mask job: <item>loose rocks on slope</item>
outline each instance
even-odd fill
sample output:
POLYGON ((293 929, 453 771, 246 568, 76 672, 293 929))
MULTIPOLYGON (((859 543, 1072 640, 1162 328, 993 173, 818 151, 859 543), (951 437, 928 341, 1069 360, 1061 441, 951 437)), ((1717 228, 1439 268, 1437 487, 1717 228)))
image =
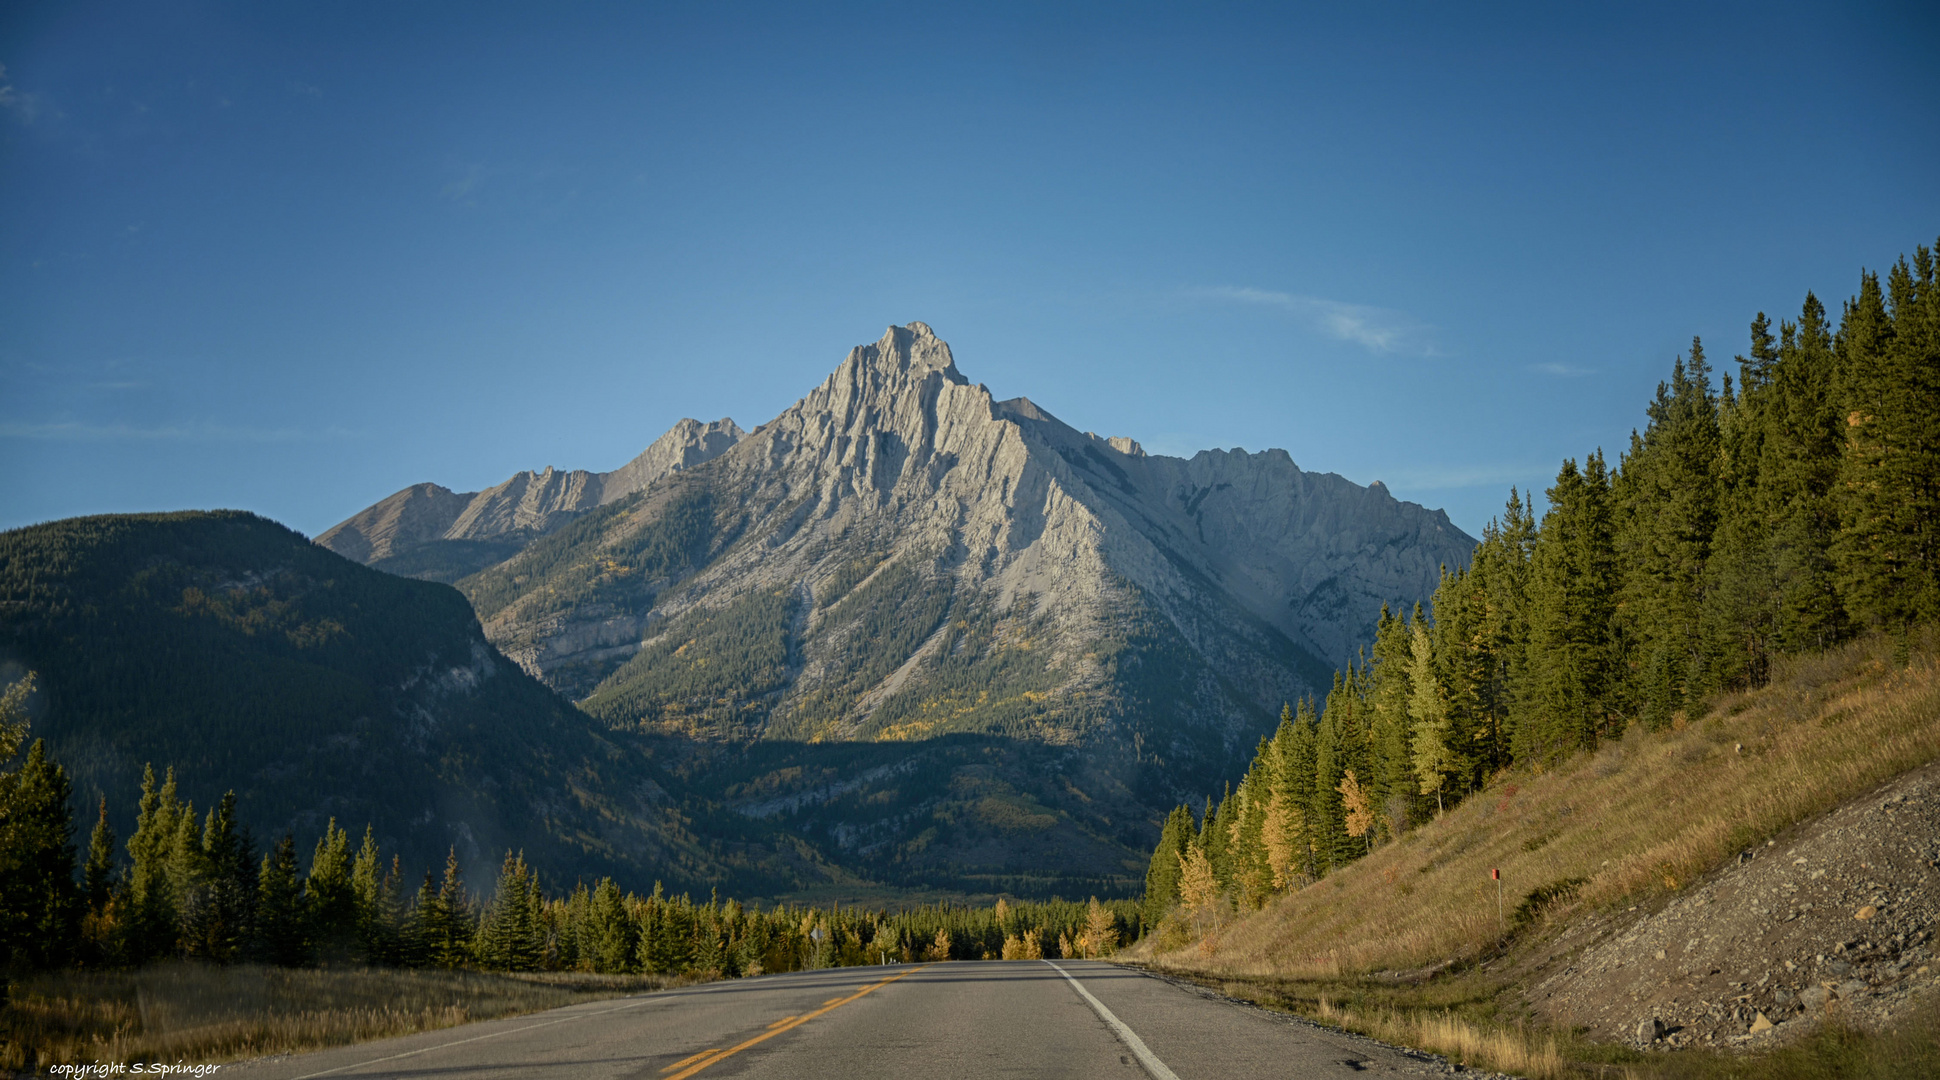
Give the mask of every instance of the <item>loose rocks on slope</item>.
POLYGON ((1637 910, 1577 922, 1558 943, 1576 953, 1561 971, 1538 984, 1531 994, 1536 1011, 1555 1022, 1588 1028, 1592 1038, 1674 1046, 1752 1044, 1786 1037, 1835 1009, 1864 1026, 1884 1025, 1904 1013, 1935 984, 1933 925, 1940 896, 1940 763, 1913 771, 1775 841, 1743 852, 1734 863, 1654 912, 1637 910))

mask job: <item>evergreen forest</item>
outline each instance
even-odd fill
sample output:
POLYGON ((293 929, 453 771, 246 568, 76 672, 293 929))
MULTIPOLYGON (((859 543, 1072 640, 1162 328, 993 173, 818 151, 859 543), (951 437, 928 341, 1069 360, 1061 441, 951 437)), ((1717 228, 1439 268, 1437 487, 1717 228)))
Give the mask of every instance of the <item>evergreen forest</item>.
POLYGON ((1288 706, 1239 782, 1198 812, 1181 805, 1168 818, 1146 875, 1144 924, 1190 937, 1190 921, 1223 903, 1245 910, 1318 879, 1442 812, 1509 768, 1545 768, 1640 726, 1656 731, 1700 717, 1715 694, 1764 684, 1776 657, 1823 650, 1865 633, 1888 634, 1904 661, 1910 629, 1940 619, 1940 292, 1933 249, 1921 246, 1884 275, 1866 272, 1836 318, 1809 292, 1795 318, 1753 318, 1747 352, 1717 380, 1701 340, 1676 360, 1614 464, 1601 449, 1562 463, 1539 516, 1535 499, 1514 491, 1465 570, 1445 571, 1428 610, 1383 611, 1374 643, 1349 670, 1337 672, 1325 700, 1288 706))

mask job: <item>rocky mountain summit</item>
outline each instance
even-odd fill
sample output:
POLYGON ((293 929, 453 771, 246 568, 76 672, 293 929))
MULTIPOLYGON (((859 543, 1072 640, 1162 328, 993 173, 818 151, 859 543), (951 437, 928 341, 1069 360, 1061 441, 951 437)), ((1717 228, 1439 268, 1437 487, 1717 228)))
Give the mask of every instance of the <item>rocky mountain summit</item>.
POLYGON ((470 497, 419 484, 326 532, 320 543, 377 566, 434 577, 463 567, 460 555, 493 563, 459 580, 494 645, 614 727, 733 745, 781 743, 805 748, 775 775, 743 776, 720 794, 754 816, 783 805, 843 851, 919 860, 933 847, 1017 871, 1020 859, 1107 875, 1141 872, 1155 814, 1179 798, 1209 791, 1296 697, 1321 693, 1371 636, 1382 603, 1408 607, 1432 593, 1443 567, 1464 566, 1475 543, 1443 515, 1331 474, 1303 472, 1284 451, 1208 450, 1188 459, 1146 454, 1135 441, 1076 431, 1025 398, 1001 400, 959 373, 948 345, 918 322, 855 349, 823 383, 776 418, 744 435, 729 421, 683 424, 615 473, 529 473, 470 497), (846 763, 807 767, 822 746, 904 746, 846 763), (930 791, 911 790, 923 754, 948 756, 930 791))

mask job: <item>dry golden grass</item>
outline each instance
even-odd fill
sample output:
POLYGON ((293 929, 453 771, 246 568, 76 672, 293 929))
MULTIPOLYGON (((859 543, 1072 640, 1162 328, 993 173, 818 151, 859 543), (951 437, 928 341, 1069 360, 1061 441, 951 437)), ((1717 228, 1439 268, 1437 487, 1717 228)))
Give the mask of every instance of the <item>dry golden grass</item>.
POLYGON ((325 1047, 549 1009, 579 1001, 668 985, 667 978, 578 975, 502 975, 472 972, 384 970, 308 970, 173 963, 132 971, 50 973, 13 983, 10 1003, 0 1010, 0 1071, 32 1071, 52 1064, 148 1060, 216 1062, 325 1047))
POLYGON ((1639 731, 1545 774, 1508 773, 1443 817, 1341 871, 1221 927, 1204 953, 1195 943, 1148 959, 1154 966, 1226 976, 1323 979, 1476 958, 1503 940, 1491 868, 1502 869, 1504 917, 1529 893, 1546 884, 1582 878, 1574 897, 1552 906, 1552 914, 1677 890, 1745 847, 1847 800, 1896 775, 1940 758, 1940 669, 1934 633, 1922 635, 1904 668, 1893 662, 1891 642, 1875 639, 1785 665, 1769 687, 1716 700, 1704 718, 1658 734, 1639 731))
POLYGON ((1477 1026, 1448 1011, 1385 1010, 1365 1012, 1339 1007, 1322 997, 1315 1012, 1318 1019, 1389 1042, 1425 1049, 1462 1065, 1490 1069, 1539 1080, 1558 1080, 1566 1075, 1565 1063, 1552 1034, 1530 1032, 1519 1028, 1477 1026))

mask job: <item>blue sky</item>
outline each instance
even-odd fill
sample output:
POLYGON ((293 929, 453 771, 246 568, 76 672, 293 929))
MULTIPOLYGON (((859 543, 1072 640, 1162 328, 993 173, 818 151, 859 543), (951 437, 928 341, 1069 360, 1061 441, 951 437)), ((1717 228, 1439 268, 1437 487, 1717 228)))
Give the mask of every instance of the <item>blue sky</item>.
POLYGON ((1795 314, 1808 288, 1837 308, 1859 277, 1940 234, 1940 19, 1932 5, 1368 5, 832 6, 105 4, 9 3, 0 23, 0 528, 88 512, 229 506, 255 510, 311 533, 421 479, 473 491, 527 467, 616 468, 682 416, 766 421, 890 323, 926 320, 954 347, 960 369, 1001 396, 1027 395, 1078 428, 1135 436, 1153 451, 1285 447, 1304 468, 1387 484, 1478 534, 1513 485, 1544 487, 1563 456, 1623 446, 1653 387, 1696 334, 1716 361, 1741 351, 1753 313, 1795 314))

